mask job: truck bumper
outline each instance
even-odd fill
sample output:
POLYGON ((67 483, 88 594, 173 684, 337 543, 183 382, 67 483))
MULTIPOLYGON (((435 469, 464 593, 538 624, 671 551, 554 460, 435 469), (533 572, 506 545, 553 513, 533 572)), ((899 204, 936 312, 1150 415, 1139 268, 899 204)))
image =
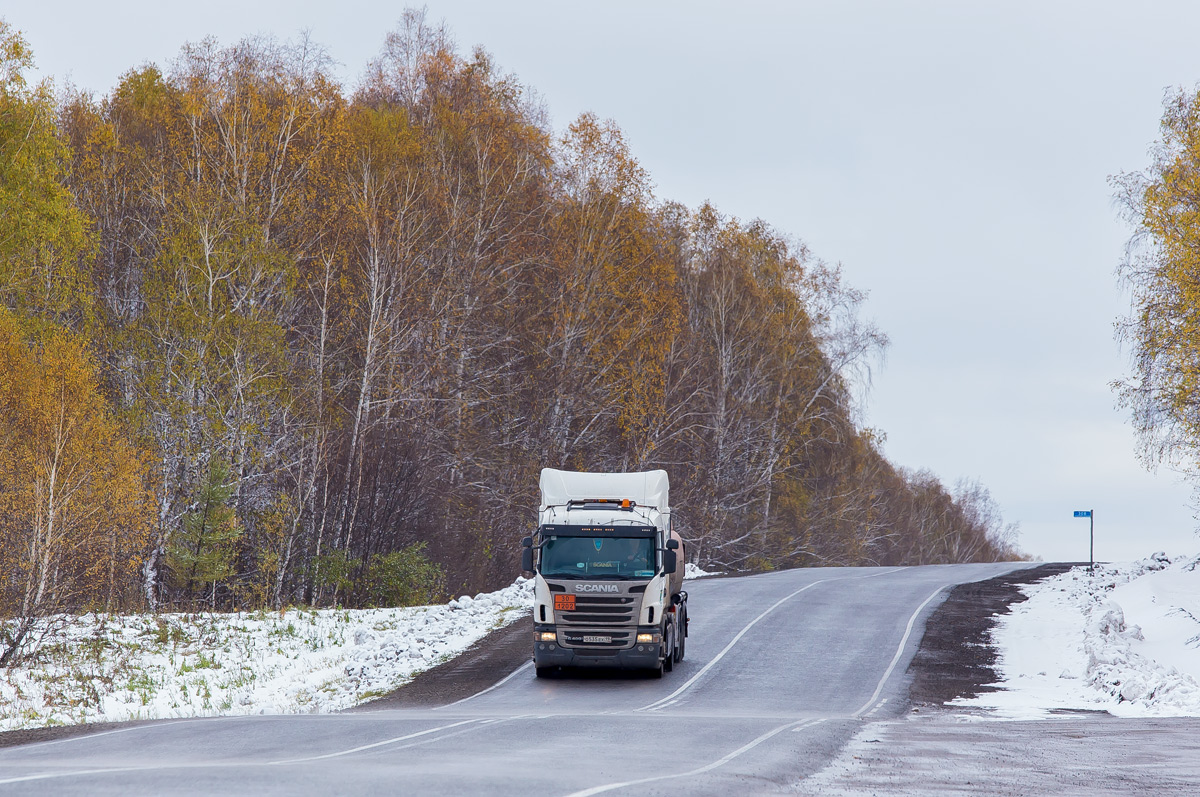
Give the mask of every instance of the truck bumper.
POLYGON ((634 669, 657 668, 661 655, 661 643, 639 644, 627 649, 613 651, 612 649, 592 650, 585 648, 566 648, 552 642, 536 642, 534 646, 534 662, 536 667, 548 667, 553 666, 634 669))

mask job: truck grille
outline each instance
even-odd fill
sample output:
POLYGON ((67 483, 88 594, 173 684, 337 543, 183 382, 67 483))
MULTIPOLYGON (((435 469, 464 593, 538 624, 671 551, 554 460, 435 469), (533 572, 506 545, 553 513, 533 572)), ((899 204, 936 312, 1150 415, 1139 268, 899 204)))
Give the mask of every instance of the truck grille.
POLYGON ((556 611, 557 620, 565 625, 614 626, 629 625, 635 623, 635 613, 637 609, 637 600, 632 597, 617 597, 577 595, 575 599, 576 608, 572 611, 556 611))
POLYGON ((606 596, 576 595, 575 611, 555 611, 560 631, 560 643, 565 647, 587 648, 599 651, 607 649, 614 650, 631 647, 634 642, 639 601, 637 597, 622 596, 618 597, 606 596), (609 642, 584 641, 584 636, 609 638, 609 642))

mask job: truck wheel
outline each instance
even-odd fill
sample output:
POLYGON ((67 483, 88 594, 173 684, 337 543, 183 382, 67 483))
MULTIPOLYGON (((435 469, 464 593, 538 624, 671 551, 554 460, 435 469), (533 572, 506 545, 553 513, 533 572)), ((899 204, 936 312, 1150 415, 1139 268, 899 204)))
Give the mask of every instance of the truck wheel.
POLYGON ((684 634, 680 634, 677 639, 678 644, 674 652, 674 659, 676 663, 683 661, 685 653, 686 635, 684 634))
POLYGON ((675 634, 671 634, 672 642, 667 648, 666 654, 663 658, 662 668, 665 672, 669 672, 673 671, 675 656, 677 649, 674 638, 675 634))

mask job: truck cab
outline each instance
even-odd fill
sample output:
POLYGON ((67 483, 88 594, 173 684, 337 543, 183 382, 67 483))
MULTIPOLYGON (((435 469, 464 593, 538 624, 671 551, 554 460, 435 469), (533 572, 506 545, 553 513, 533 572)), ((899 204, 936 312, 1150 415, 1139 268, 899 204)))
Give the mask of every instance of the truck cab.
POLYGON ((538 677, 545 677, 562 667, 602 667, 646 670, 657 677, 683 659, 687 627, 687 595, 682 589, 682 540, 671 530, 667 473, 660 470, 641 473, 586 473, 543 469, 540 482, 542 499, 536 536, 524 539, 523 569, 534 572, 535 583, 533 656, 538 677))

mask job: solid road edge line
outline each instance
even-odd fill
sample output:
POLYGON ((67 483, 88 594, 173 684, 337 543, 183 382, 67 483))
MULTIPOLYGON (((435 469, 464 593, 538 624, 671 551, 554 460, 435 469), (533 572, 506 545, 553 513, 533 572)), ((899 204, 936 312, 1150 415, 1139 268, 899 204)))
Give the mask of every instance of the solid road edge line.
MULTIPOLYGON (((779 606, 793 597, 821 583, 832 580, 837 581, 847 579, 843 578, 835 579, 821 579, 811 583, 782 598, 766 610, 747 625, 710 661, 695 675, 669 695, 633 711, 651 711, 663 708, 690 687, 729 652, 736 643, 756 624, 779 606)), ((906 568, 900 567, 856 578, 871 578, 886 575, 906 568)))
POLYGON ((434 711, 452 707, 460 704, 485 694, 502 686, 521 673, 533 666, 533 661, 528 661, 499 681, 480 691, 451 703, 433 708, 434 711))
POLYGON ((886 683, 892 674, 900 659, 919 615, 931 601, 950 585, 943 585, 938 588, 922 602, 910 617, 904 634, 890 663, 869 700, 851 716, 858 718, 872 706, 879 697, 886 683))

